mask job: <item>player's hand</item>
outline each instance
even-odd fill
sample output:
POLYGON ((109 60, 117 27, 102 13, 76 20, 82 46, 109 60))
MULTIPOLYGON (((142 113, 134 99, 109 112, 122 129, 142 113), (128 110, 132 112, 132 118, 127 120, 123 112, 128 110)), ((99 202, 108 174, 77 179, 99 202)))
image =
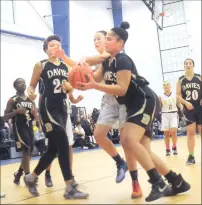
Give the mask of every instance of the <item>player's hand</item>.
POLYGON ((63 82, 61 86, 62 86, 62 89, 66 92, 71 93, 69 92, 73 92, 73 87, 69 84, 71 83, 65 82, 63 82))
POLYGON ((87 75, 87 76, 89 80, 89 82, 87 83, 77 82, 76 85, 76 89, 81 90, 87 90, 96 88, 97 83, 95 81, 92 77, 91 75, 87 75))
POLYGON ((63 59, 65 57, 65 53, 63 49, 60 47, 58 47, 54 49, 51 53, 51 57, 57 57, 61 59, 63 59))
POLYGON ((37 95, 36 95, 34 90, 31 86, 27 89, 27 93, 30 100, 34 101, 36 99, 37 95))
POLYGON ((77 98, 77 103, 83 100, 85 98, 81 95, 80 94, 77 98))
POLYGON ((16 110, 17 114, 26 114, 27 110, 24 108, 19 108, 16 110))
POLYGON ((83 67, 84 66, 86 66, 87 62, 87 61, 86 57, 82 57, 80 61, 77 63, 79 64, 83 67))
POLYGON ((193 110, 194 108, 194 107, 190 102, 186 102, 185 105, 188 110, 193 110))

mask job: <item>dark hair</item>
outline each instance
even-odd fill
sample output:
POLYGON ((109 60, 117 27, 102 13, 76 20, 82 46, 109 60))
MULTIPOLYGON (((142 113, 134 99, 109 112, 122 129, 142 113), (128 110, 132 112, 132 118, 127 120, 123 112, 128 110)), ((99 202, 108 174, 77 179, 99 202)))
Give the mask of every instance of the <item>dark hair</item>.
POLYGON ((105 37, 107 34, 107 32, 103 30, 95 32, 98 33, 102 33, 105 37))
POLYGON ((43 45, 43 49, 45 53, 46 51, 46 50, 48 47, 48 43, 53 40, 55 40, 59 42, 61 42, 62 41, 60 37, 61 36, 56 35, 52 35, 48 37, 47 38, 44 42, 43 45))
POLYGON ((184 65, 188 59, 189 60, 192 61, 194 67, 195 65, 195 63, 193 59, 189 58, 188 58, 184 61, 184 65))
MULTIPOLYGON (((16 87, 17 81, 22 79, 22 78, 18 78, 13 82, 13 86, 16 90, 16 87)), ((23 79, 23 80, 24 80, 25 79, 23 79)))
POLYGON ((130 28, 130 24, 127 22, 122 22, 120 26, 121 27, 116 27, 111 29, 114 33, 120 37, 124 42, 125 43, 127 41, 128 37, 128 32, 125 30, 130 28))

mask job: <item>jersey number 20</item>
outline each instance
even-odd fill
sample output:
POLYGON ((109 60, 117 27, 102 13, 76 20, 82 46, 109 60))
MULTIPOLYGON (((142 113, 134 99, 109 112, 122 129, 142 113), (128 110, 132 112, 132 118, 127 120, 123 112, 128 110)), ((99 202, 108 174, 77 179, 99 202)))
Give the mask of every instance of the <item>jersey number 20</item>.
POLYGON ((186 100, 189 100, 187 101, 194 99, 192 100, 197 100, 198 98, 198 94, 197 90, 189 91, 188 89, 186 92, 186 100))
POLYGON ((63 80, 62 82, 58 79, 54 79, 53 81, 53 85, 55 85, 54 89, 54 93, 61 93, 62 91, 62 85, 61 87, 62 83, 66 82, 66 80, 63 80))

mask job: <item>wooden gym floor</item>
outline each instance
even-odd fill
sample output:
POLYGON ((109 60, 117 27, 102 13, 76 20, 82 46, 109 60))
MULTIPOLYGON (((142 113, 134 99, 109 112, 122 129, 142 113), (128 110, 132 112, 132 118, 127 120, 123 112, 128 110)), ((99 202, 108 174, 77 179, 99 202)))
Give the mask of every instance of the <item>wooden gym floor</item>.
MULTIPOLYGON (((12 164, 1 166, 1 191, 5 193, 6 197, 1 200, 1 204, 134 204, 146 204, 144 198, 148 195, 151 188, 149 183, 147 182, 148 177, 142 168, 138 164, 139 180, 144 194, 143 198, 134 200, 130 199, 131 189, 131 181, 129 173, 127 173, 126 178, 122 183, 118 184, 115 183, 116 169, 115 163, 110 158, 102 149, 93 151, 74 154, 74 172, 76 179, 80 184, 80 188, 90 194, 90 198, 86 200, 65 200, 63 197, 64 189, 65 185, 64 185, 57 159, 54 161, 51 172, 54 185, 52 188, 47 188, 44 183, 44 173, 40 176, 38 189, 40 193, 40 196, 35 198, 30 195, 24 184, 23 180, 21 180, 21 184, 17 186, 13 184, 13 173, 19 168, 19 163, 12 164)), ((156 204, 201 204, 201 139, 197 135, 196 140, 196 146, 195 150, 196 164, 189 166, 185 165, 187 158, 187 152, 186 137, 179 137, 178 148, 179 153, 178 156, 165 157, 164 143, 163 140, 157 140, 152 142, 152 148, 165 162, 169 167, 178 173, 181 172, 185 179, 190 183, 192 187, 190 191, 183 195, 172 197, 162 198, 151 203, 156 204)), ((33 170, 37 163, 37 159, 31 162, 31 170, 33 170)), ((119 152, 123 155, 123 151, 121 147, 118 147, 119 152)))

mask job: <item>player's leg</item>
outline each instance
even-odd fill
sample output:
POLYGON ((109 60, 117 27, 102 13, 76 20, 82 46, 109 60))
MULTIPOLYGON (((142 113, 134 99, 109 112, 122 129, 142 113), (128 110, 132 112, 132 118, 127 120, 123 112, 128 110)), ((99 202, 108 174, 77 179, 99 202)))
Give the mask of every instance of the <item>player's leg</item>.
POLYGON ((174 155, 177 155, 178 154, 177 149, 177 141, 178 137, 177 137, 178 121, 178 114, 176 113, 171 113, 170 124, 170 132, 172 139, 172 150, 174 155))
POLYGON ((168 117, 169 113, 162 113, 162 123, 161 128, 163 132, 164 130, 164 139, 166 150, 166 156, 170 156, 170 136, 169 123, 169 119, 168 117))
MULTIPOLYGON (((128 169, 129 170, 132 182, 132 191, 131 198, 138 198, 142 197, 142 192, 138 179, 137 162, 135 158, 128 150, 123 147, 123 148, 125 155, 127 163, 128 169)), ((126 120, 127 115, 126 112, 126 107, 124 105, 120 105, 122 106, 119 106, 119 119, 120 135, 122 135, 123 126, 126 120)))
POLYGON ((112 126, 119 118, 119 109, 114 106, 110 105, 113 104, 118 105, 116 101, 113 96, 108 97, 106 100, 107 96, 106 95, 102 101, 100 114, 98 118, 94 134, 97 144, 107 152, 113 159, 116 163, 117 167, 117 173, 116 182, 119 183, 125 178, 125 174, 127 170, 127 166, 125 161, 122 159, 113 143, 112 142, 107 136, 108 133, 112 127, 112 126), (105 101, 108 100, 108 103, 105 101), (109 98, 113 97, 112 98, 112 99, 109 98))
POLYGON ((147 173, 150 179, 150 181, 152 185, 152 190, 150 194, 146 199, 147 202, 152 201, 153 201, 164 196, 165 196, 165 192, 167 192, 167 187, 162 178, 155 168, 154 164, 148 152, 145 148, 140 142, 145 132, 145 128, 142 127, 134 123, 130 122, 126 122, 123 129, 121 137, 121 143, 124 148, 125 149, 129 151, 132 156, 134 156, 147 173), (135 132, 135 137, 134 135, 135 132))
POLYGON ((69 114, 68 116, 66 128, 67 135, 69 143, 69 152, 70 168, 72 176, 73 183, 75 187, 79 185, 78 184, 75 179, 73 173, 73 149, 72 147, 74 143, 74 137, 72 129, 72 124, 71 119, 69 114))
POLYGON ((194 110, 190 110, 192 111, 186 111, 185 114, 187 126, 187 141, 188 151, 189 153, 188 158, 186 164, 189 165, 195 164, 194 150, 195 146, 195 142, 196 128, 196 122, 194 110))
POLYGON ((155 167, 159 173, 165 177, 172 186, 172 192, 171 194, 168 190, 165 194, 165 196, 176 195, 187 191, 190 189, 190 185, 182 178, 181 174, 178 174, 178 175, 167 167, 165 163, 153 152, 152 152, 150 144, 151 144, 150 136, 146 135, 142 138, 141 143, 147 150, 150 155, 155 166, 155 167))
POLYGON ((201 107, 197 115, 197 122, 196 122, 198 130, 200 136, 202 136, 202 107, 201 107))

